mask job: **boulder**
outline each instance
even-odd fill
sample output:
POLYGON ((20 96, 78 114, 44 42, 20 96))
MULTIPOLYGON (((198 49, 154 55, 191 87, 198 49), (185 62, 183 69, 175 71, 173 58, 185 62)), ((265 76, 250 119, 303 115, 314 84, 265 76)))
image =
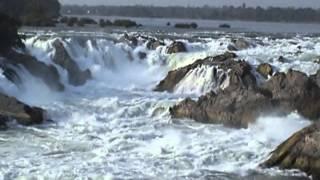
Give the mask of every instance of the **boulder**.
POLYGON ((233 87, 242 86, 248 86, 256 84, 256 80, 254 76, 251 72, 251 66, 244 61, 236 61, 233 59, 237 56, 232 53, 225 53, 225 54, 213 57, 208 57, 204 59, 197 60, 197 61, 189 65, 169 72, 165 78, 156 86, 155 91, 165 91, 172 92, 176 86, 190 71, 204 65, 207 66, 214 66, 214 78, 218 81, 220 85, 227 81, 228 81, 229 86, 235 86, 233 87), (224 79, 217 76, 217 69, 222 69, 225 73, 224 79))
MULTIPOLYGON (((170 108, 170 114, 175 118, 190 118, 200 122, 219 124, 223 124, 231 127, 238 128, 247 127, 249 123, 253 122, 260 116, 265 114, 282 115, 286 115, 291 112, 296 111, 302 116, 312 120, 316 120, 320 118, 320 90, 316 83, 304 73, 292 70, 289 70, 287 74, 283 73, 278 73, 264 84, 258 87, 253 84, 250 86, 245 86, 240 83, 231 83, 226 89, 222 90, 217 93, 211 92, 204 96, 202 96, 196 101, 189 99, 187 99, 170 108)), ((238 78, 242 76, 234 76, 238 78)))
POLYGON ((273 73, 273 69, 271 65, 267 63, 262 63, 264 64, 260 64, 257 68, 257 72, 263 76, 263 77, 267 79, 269 75, 270 77, 273 73))
POLYGON ((138 44, 138 39, 134 36, 129 36, 126 32, 120 39, 120 41, 122 41, 126 42, 130 45, 134 47, 136 47, 138 44))
POLYGON ((178 53, 183 52, 187 52, 187 49, 184 43, 179 41, 176 41, 172 43, 167 49, 167 53, 170 54, 178 53))
POLYGON ((68 80, 71 85, 78 86, 85 84, 87 80, 91 79, 91 73, 89 69, 82 71, 79 67, 77 63, 72 59, 63 45, 63 44, 60 40, 56 40, 55 42, 54 40, 53 46, 55 49, 55 54, 52 61, 64 69, 68 72, 68 80))
POLYGON ((147 44, 147 48, 150 50, 154 50, 158 48, 159 46, 163 46, 166 45, 162 42, 158 40, 154 39, 150 39, 147 44))
POLYGON ((316 74, 310 76, 313 81, 320 87, 320 70, 318 70, 316 74))
POLYGON ((299 114, 311 120, 317 120, 320 116, 320 89, 314 81, 304 73, 290 69, 287 73, 276 73, 271 79, 261 86, 264 90, 268 91, 272 94, 272 98, 278 102, 282 109, 287 109, 291 111, 297 110, 299 114))
POLYGON ((252 47, 256 46, 243 38, 238 38, 240 39, 236 39, 232 40, 232 45, 231 43, 228 47, 227 46, 228 50, 233 51, 237 51, 247 49, 251 47, 252 47))
POLYGON ((272 153, 270 158, 262 164, 262 167, 269 168, 276 166, 282 169, 298 169, 308 174, 308 175, 312 175, 313 180, 320 180, 320 122, 317 122, 297 132, 276 148, 272 153))
POLYGON ((144 52, 138 52, 138 57, 142 60, 146 58, 147 56, 148 55, 144 52))
POLYGON ((172 117, 175 118, 190 118, 195 120, 199 122, 205 123, 222 124, 228 127, 239 128, 247 127, 249 123, 254 122, 257 117, 263 113, 272 112, 271 108, 276 106, 275 102, 274 102, 265 94, 263 92, 253 88, 246 89, 246 88, 231 89, 227 88, 226 90, 223 90, 216 94, 212 92, 200 97, 197 101, 192 100, 188 98, 177 105, 174 106, 169 110, 172 117))
MULTIPOLYGON (((56 68, 52 65, 46 65, 46 64, 42 62, 37 60, 36 58, 25 53, 20 53, 16 51, 12 50, 9 50, 4 56, 4 60, 3 65, 7 67, 11 66, 17 68, 17 69, 21 68, 21 66, 25 68, 29 73, 36 77, 41 79, 49 87, 53 90, 58 91, 62 91, 64 90, 64 86, 60 81, 60 77, 58 72, 56 68)), ((11 74, 15 76, 19 74, 14 71, 14 69, 10 68, 11 72, 10 74, 11 74)))
POLYGON ((7 96, 1 93, 0 94, 0 115, 2 122, 0 123, 2 124, 6 123, 2 121, 7 121, 7 120, 12 119, 16 120, 19 124, 26 125, 41 124, 44 120, 45 112, 43 109, 36 107, 32 107, 23 103, 12 97, 7 96))

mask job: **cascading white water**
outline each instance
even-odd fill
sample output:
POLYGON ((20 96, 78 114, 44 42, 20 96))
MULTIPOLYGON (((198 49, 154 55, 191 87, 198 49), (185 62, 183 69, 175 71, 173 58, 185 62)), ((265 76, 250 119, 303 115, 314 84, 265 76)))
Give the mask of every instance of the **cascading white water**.
MULTIPOLYGON (((276 146, 297 130, 311 123, 294 113, 286 117, 262 117, 247 129, 234 130, 217 125, 200 124, 189 120, 175 120, 170 118, 168 108, 191 94, 201 95, 217 87, 217 80, 212 75, 213 69, 203 66, 190 72, 177 86, 174 94, 153 92, 152 90, 168 71, 191 63, 198 59, 224 53, 230 39, 223 37, 219 39, 204 39, 200 42, 187 42, 187 48, 191 52, 171 55, 165 54, 165 46, 154 50, 147 50, 145 43, 134 48, 123 42, 118 42, 105 38, 92 36, 79 38, 77 33, 70 37, 55 37, 51 38, 31 37, 25 41, 28 51, 39 60, 56 67, 66 88, 65 92, 57 93, 47 88, 43 82, 23 71, 23 89, 18 89, 1 75, 0 87, 6 92, 26 102, 45 108, 53 121, 37 127, 22 127, 12 123, 10 130, 0 133, 0 153, 2 157, 0 161, 0 177, 5 180, 20 177, 43 177, 59 179, 73 179, 79 177, 122 179, 128 178, 143 179, 181 179, 185 177, 205 177, 219 172, 245 175, 252 170, 270 174, 295 174, 291 171, 285 172, 278 170, 261 170, 258 166, 276 146), (51 61, 55 51, 52 44, 57 38, 62 41, 69 54, 83 70, 89 68, 94 77, 83 86, 75 87, 68 84, 66 71, 51 61), (140 59, 137 54, 142 51, 147 53, 146 59, 140 59), (285 127, 286 131, 275 131, 275 127, 285 127)), ((307 60, 310 56, 316 58, 320 51, 320 43, 318 38, 297 38, 291 39, 275 40, 261 38, 265 46, 259 45, 254 48, 237 52, 239 59, 244 59, 255 65, 259 62, 268 62, 281 69, 295 68, 311 74, 320 66, 307 60), (291 40, 301 45, 302 54, 295 54, 295 45, 290 44, 291 40), (282 63, 275 60, 278 56, 285 54, 290 61, 282 63)))

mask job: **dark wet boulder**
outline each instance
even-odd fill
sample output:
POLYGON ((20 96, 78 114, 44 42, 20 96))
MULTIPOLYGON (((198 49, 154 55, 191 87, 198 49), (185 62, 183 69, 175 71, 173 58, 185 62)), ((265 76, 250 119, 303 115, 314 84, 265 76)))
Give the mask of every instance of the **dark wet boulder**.
POLYGON ((138 55, 139 59, 143 60, 144 59, 148 56, 147 55, 145 52, 138 52, 138 55))
POLYGON ((91 73, 89 69, 82 71, 79 67, 77 63, 72 59, 65 48, 63 44, 60 40, 56 40, 53 44, 53 45, 55 49, 55 54, 52 61, 64 69, 68 72, 68 80, 71 85, 78 86, 85 84, 87 80, 91 79, 91 73))
MULTIPOLYGON (((48 65, 42 62, 37 60, 36 58, 25 53, 20 53, 13 50, 8 51, 4 56, 4 60, 2 63, 7 67, 14 67, 15 69, 19 69, 23 67, 32 75, 40 79, 53 90, 58 91, 63 91, 65 86, 61 83, 59 74, 57 69, 52 65, 48 65)), ((12 74, 16 75, 18 74, 13 68, 12 69, 11 68, 12 74)))
POLYGON ((228 48, 227 46, 228 50, 233 51, 238 51, 250 48, 250 47, 254 47, 255 45, 252 43, 243 38, 238 38, 240 39, 236 39, 232 40, 232 42, 229 46, 228 44, 228 48))
POLYGON ((183 52, 187 52, 187 49, 184 43, 179 41, 176 41, 172 43, 167 49, 167 53, 170 54, 178 53, 183 52))
POLYGON ((249 122, 254 122, 260 115, 271 114, 281 116, 296 111, 303 117, 313 120, 318 120, 320 117, 320 90, 314 81, 305 74, 299 71, 289 70, 288 73, 276 73, 271 79, 260 86, 244 86, 240 83, 230 83, 229 87, 216 93, 211 92, 204 96, 202 96, 196 101, 189 99, 187 99, 174 106, 170 110, 170 114, 175 118, 190 118, 200 122, 219 124, 223 124, 229 126, 237 128, 243 127, 247 127, 249 122))
POLYGON ((278 166, 282 169, 298 169, 312 176, 314 180, 320 180, 320 122, 317 122, 297 132, 276 148, 272 153, 270 158, 262 164, 262 167, 269 168, 278 166))
POLYGON ((318 70, 316 74, 310 76, 313 81, 320 87, 320 70, 318 70))
POLYGON ((270 77, 273 73, 273 69, 271 65, 267 63, 262 63, 264 64, 260 64, 257 68, 257 72, 265 78, 268 78, 269 75, 270 77))
POLYGON ((279 56, 277 60, 278 61, 282 63, 284 63, 288 62, 288 59, 282 56, 279 56))
POLYGON ((1 93, 0 94, 0 116, 2 121, 7 121, 12 119, 16 120, 19 124, 26 125, 41 124, 44 120, 45 116, 45 112, 43 109, 36 107, 32 107, 21 102, 16 99, 17 98, 7 96, 1 93))
POLYGON ((158 40, 154 39, 150 39, 147 43, 147 45, 146 45, 149 50, 155 50, 156 49, 160 46, 164 46, 165 44, 162 42, 158 40))
POLYGON ((126 42, 130 45, 134 47, 135 47, 137 46, 139 41, 138 41, 137 37, 131 35, 131 36, 126 33, 120 38, 120 41, 125 42, 126 42))
POLYGON ((304 73, 290 69, 287 73, 277 73, 268 81, 260 87, 272 93, 272 98, 277 101, 283 109, 287 109, 293 111, 297 110, 299 114, 309 119, 314 120, 318 120, 320 116, 320 89, 314 81, 304 73))
POLYGON ((205 123, 222 124, 229 127, 238 128, 247 127, 249 123, 254 122, 257 117, 263 113, 272 112, 272 108, 277 105, 263 92, 253 88, 246 89, 246 88, 231 89, 227 88, 226 90, 223 90, 217 93, 211 92, 201 97, 196 101, 189 99, 187 99, 174 106, 170 109, 170 113, 173 118, 190 118, 195 120, 199 122, 205 123))
POLYGON ((198 60, 195 62, 189 65, 169 72, 165 78, 156 86, 155 91, 165 91, 172 92, 178 83, 191 71, 201 66, 207 66, 214 67, 213 71, 214 77, 218 84, 220 85, 228 81, 229 86, 237 87, 239 86, 243 86, 247 87, 256 84, 256 80, 254 76, 251 72, 251 66, 247 62, 243 61, 236 61, 233 59, 237 56, 232 53, 225 53, 225 54, 198 60), (222 70, 225 73, 219 74, 217 73, 218 69, 222 70))

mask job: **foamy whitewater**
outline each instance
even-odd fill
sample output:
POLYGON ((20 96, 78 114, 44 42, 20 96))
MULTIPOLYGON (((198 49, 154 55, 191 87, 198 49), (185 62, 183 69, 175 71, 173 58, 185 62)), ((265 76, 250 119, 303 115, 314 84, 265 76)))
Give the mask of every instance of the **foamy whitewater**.
MULTIPOLYGON (((187 65, 199 59, 224 53, 233 36, 243 36, 239 34, 226 34, 212 39, 208 33, 205 37, 195 34, 171 34, 186 43, 189 53, 166 54, 164 46, 149 51, 140 39, 138 47, 134 48, 127 43, 119 41, 122 33, 105 34, 62 32, 47 34, 34 34, 25 40, 28 51, 39 60, 57 67, 62 80, 66 87, 66 91, 61 93, 53 92, 42 82, 25 71, 21 71, 23 83, 19 88, 1 76, 0 87, 2 91, 32 105, 40 106, 47 110, 51 121, 39 126, 23 127, 11 122, 9 131, 0 132, 0 179, 28 178, 71 179, 189 179, 205 179, 209 177, 213 179, 241 179, 253 172, 268 175, 291 175, 298 176, 303 175, 296 171, 283 171, 276 169, 265 170, 258 167, 259 163, 263 162, 274 148, 296 131, 310 124, 310 122, 300 117, 294 112, 286 117, 261 117, 247 129, 231 129, 218 125, 201 124, 187 119, 172 119, 168 111, 169 107, 188 97, 196 98, 204 93, 217 89, 219 79, 225 72, 218 69, 218 77, 212 77, 213 68, 202 66, 190 72, 178 85, 173 93, 161 93, 152 91, 156 84, 165 77, 168 71, 187 65), (68 84, 67 72, 51 61, 55 51, 52 44, 56 39, 60 39, 71 56, 83 70, 89 67, 94 78, 82 87, 74 87, 68 84), (137 54, 142 51, 147 53, 147 59, 140 60, 137 54)), ((282 39, 276 39, 266 36, 250 38, 257 46, 237 52, 239 59, 243 59, 255 65, 265 61, 284 71, 292 68, 311 74, 319 68, 319 64, 314 62, 320 57, 320 38, 315 37, 299 36, 282 39), (280 56, 285 56, 286 62, 280 62, 276 60, 280 56)), ((166 47, 172 42, 169 38, 165 38, 166 47)), ((222 86, 228 86, 227 80, 222 86)))

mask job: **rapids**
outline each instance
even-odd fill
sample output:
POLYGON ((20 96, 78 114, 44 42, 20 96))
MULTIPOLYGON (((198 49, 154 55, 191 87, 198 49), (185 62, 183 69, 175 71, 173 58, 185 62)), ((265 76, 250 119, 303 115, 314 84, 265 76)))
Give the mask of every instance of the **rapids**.
MULTIPOLYGON (((199 124, 191 120, 171 119, 168 108, 187 97, 196 98, 200 95, 217 88, 217 80, 212 78, 212 69, 203 66, 191 72, 175 89, 174 93, 161 93, 151 91, 161 79, 163 79, 168 71, 187 65, 199 59, 225 52, 232 37, 243 36, 243 34, 223 34, 219 36, 207 33, 173 34, 165 38, 166 47, 173 41, 168 38, 172 36, 185 42, 189 52, 170 55, 166 54, 164 45, 154 50, 148 50, 145 42, 139 39, 138 46, 134 47, 120 40, 123 33, 102 34, 68 32, 62 33, 38 33, 29 34, 25 42, 28 51, 39 60, 57 67, 63 83, 66 87, 65 92, 54 92, 38 79, 23 70, 19 72, 23 77, 21 86, 17 87, 1 75, 0 87, 2 91, 32 105, 41 106, 47 110, 51 121, 35 127, 23 127, 12 122, 9 130, 0 133, 0 179, 10 179, 27 177, 57 179, 91 178, 110 179, 191 179, 195 178, 230 179, 249 177, 256 173, 268 176, 279 175, 302 176, 298 171, 282 171, 278 169, 264 170, 257 166, 268 157, 271 151, 294 132, 310 124, 310 122, 293 113, 286 117, 261 117, 247 129, 234 130, 218 125, 199 124), (89 68, 94 78, 82 86, 75 87, 68 84, 66 71, 51 61, 55 51, 52 44, 56 39, 60 39, 70 55, 83 70, 89 68), (144 51, 147 55, 146 59, 140 59, 138 53, 144 51)), ((250 39, 257 46, 237 52, 239 59, 243 59, 255 65, 265 61, 284 71, 293 68, 310 74, 315 73, 319 66, 316 62, 320 57, 320 37, 296 36, 288 38, 275 38, 268 36, 257 36, 250 39), (277 58, 283 55, 287 61, 279 62, 277 58)), ((154 36, 163 37, 155 33, 154 36)), ((131 35, 139 33, 134 31, 131 35)))

